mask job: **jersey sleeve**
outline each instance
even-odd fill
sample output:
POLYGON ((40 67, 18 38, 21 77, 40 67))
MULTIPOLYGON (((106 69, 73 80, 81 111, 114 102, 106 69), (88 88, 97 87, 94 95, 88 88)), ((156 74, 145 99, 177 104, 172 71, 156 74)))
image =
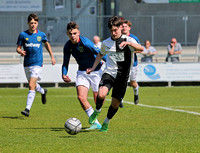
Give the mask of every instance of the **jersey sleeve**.
POLYGON ((23 34, 21 32, 20 35, 18 37, 17 44, 18 46, 22 46, 24 43, 23 34))
MULTIPOLYGON (((135 39, 131 37, 127 37, 127 41, 131 43, 138 44, 139 44, 135 39)), ((134 50, 136 49, 131 46, 128 47, 133 51, 136 51, 134 50)))
POLYGON ((48 41, 48 40, 45 33, 42 32, 42 42, 44 43, 48 41))
POLYGON ((63 60, 62 71, 62 75, 67 75, 68 71, 68 67, 71 54, 69 53, 69 49, 66 44, 63 49, 63 60))

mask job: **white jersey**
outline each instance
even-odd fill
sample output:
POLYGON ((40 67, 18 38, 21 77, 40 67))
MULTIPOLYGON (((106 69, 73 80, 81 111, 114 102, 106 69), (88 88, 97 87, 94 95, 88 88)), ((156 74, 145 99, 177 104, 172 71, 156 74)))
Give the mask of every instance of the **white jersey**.
POLYGON ((134 38, 124 35, 122 35, 119 39, 115 40, 114 40, 110 37, 105 40, 102 42, 101 51, 100 51, 103 55, 107 54, 106 65, 105 70, 104 68, 104 73, 108 73, 109 74, 115 78, 118 76, 116 75, 127 77, 129 76, 130 68, 130 67, 132 64, 134 54, 132 53, 136 50, 131 46, 127 45, 127 46, 123 48, 122 48, 118 46, 122 43, 121 42, 125 41, 133 43, 138 44, 136 40, 134 38))

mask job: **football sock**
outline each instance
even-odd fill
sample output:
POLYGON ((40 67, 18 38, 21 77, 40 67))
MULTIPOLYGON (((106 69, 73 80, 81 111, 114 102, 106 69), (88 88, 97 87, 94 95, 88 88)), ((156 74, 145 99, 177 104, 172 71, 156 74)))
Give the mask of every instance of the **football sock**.
POLYGON ((104 100, 103 98, 103 100, 99 99, 98 95, 97 94, 96 103, 96 110, 100 110, 103 104, 104 100))
POLYGON ((133 88, 134 92, 134 95, 138 95, 139 90, 139 86, 135 87, 137 88, 133 88))
POLYGON ((118 110, 118 109, 119 108, 115 109, 110 105, 109 109, 108 110, 107 117, 108 119, 112 119, 112 118, 116 113, 118 110))
POLYGON ((106 122, 108 125, 110 121, 111 120, 106 117, 104 121, 105 124, 106 122))
POLYGON ((88 117, 90 117, 94 111, 92 107, 91 107, 86 110, 85 111, 88 117))
POLYGON ((35 91, 31 90, 30 89, 27 97, 27 104, 26 108, 29 110, 30 110, 34 100, 35 96, 35 91))
POLYGON ((42 94, 44 94, 44 90, 37 82, 36 84, 36 91, 42 94))
MULTIPOLYGON (((94 111, 92 107, 91 107, 86 110, 85 111, 88 117, 90 117, 93 113, 94 111)), ((96 118, 95 123, 100 124, 96 118)))

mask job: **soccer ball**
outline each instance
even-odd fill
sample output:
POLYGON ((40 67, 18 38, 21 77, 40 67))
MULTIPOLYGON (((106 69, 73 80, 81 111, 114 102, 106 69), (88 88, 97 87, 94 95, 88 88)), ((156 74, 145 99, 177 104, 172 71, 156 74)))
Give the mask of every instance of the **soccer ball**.
POLYGON ((66 132, 70 134, 70 135, 74 135, 81 131, 82 127, 82 125, 79 119, 75 118, 69 118, 65 123, 64 125, 66 132))

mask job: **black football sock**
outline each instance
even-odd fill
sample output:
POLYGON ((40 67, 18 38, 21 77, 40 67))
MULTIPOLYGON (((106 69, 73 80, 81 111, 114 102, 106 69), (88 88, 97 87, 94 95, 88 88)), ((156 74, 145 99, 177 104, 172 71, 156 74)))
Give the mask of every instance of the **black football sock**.
POLYGON ((115 109, 110 105, 109 109, 108 110, 107 117, 108 119, 112 119, 112 118, 116 113, 118 110, 118 109, 119 108, 115 109))
POLYGON ((99 99, 98 95, 97 94, 96 104, 96 108, 97 110, 101 109, 101 108, 103 104, 104 98, 103 100, 99 99))

